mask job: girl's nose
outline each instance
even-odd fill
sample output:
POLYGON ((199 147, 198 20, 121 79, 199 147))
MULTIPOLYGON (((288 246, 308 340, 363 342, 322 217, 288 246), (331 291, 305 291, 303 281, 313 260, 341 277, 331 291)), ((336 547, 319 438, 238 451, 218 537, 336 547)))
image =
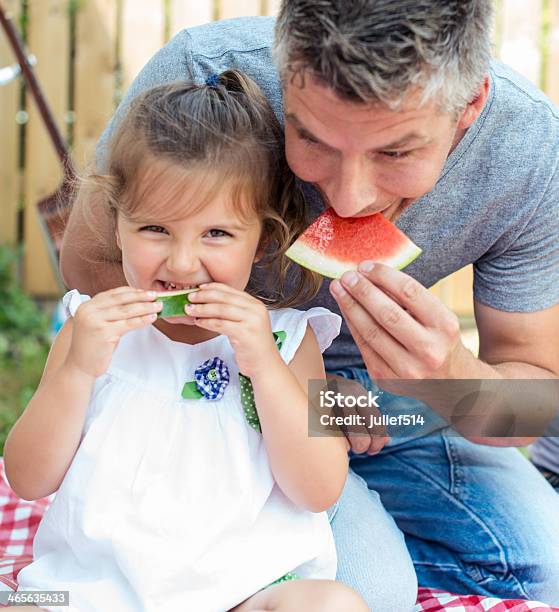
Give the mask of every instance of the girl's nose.
POLYGON ((167 260, 167 267, 169 271, 176 274, 177 276, 176 280, 183 280, 183 277, 197 271, 200 267, 200 259, 194 248, 190 246, 178 246, 173 248, 167 260))

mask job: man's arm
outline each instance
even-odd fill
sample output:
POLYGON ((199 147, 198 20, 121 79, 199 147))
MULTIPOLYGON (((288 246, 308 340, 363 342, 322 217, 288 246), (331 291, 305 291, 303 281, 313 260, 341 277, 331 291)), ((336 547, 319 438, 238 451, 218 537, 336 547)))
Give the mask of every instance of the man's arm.
MULTIPOLYGON (((481 339, 480 359, 475 357, 461 343, 459 324, 456 315, 419 283, 404 273, 380 264, 369 266, 361 264, 355 283, 347 272, 339 281, 333 281, 330 286, 362 355, 370 375, 383 387, 395 394, 415 397, 431 406, 465 437, 479 443, 498 446, 523 446, 534 438, 523 437, 490 437, 484 432, 495 432, 492 436, 504 436, 498 432, 510 430, 506 425, 511 416, 522 419, 523 423, 536 416, 527 404, 511 415, 511 400, 517 400, 514 385, 505 382, 511 379, 558 379, 559 363, 557 336, 559 329, 559 305, 534 313, 506 313, 476 303, 476 313, 481 339), (483 380, 495 380, 488 387, 498 393, 484 393, 483 380), (476 401, 470 408, 461 400, 476 401)), ((556 408, 548 400, 544 407, 545 414, 556 408)))
MULTIPOLYGON (((474 300, 474 309, 480 340, 479 359, 493 369, 505 379, 553 379, 559 375, 559 304, 541 311, 530 313, 518 313, 499 311, 474 300)), ((472 439, 477 442, 499 446, 526 445, 532 442, 537 438, 521 437, 523 438, 502 438, 472 439)))
POLYGON ((559 375, 559 304, 541 311, 530 313, 521 313, 503 312, 474 301, 475 316, 480 338, 479 358, 486 363, 491 365, 506 378, 552 378, 559 375))
POLYGON ((122 270, 121 255, 115 241, 112 247, 106 244, 106 238, 114 232, 114 223, 109 213, 99 200, 99 193, 91 192, 88 198, 83 193, 75 200, 63 238, 60 257, 60 268, 62 277, 66 285, 73 289, 78 289, 82 294, 94 295, 100 292, 126 284, 122 270))

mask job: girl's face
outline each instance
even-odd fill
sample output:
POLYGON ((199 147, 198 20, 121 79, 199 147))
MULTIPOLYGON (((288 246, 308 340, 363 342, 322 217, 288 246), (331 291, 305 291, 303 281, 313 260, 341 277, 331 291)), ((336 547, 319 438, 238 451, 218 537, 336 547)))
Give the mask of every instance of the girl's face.
MULTIPOLYGON (((221 282, 241 291, 247 286, 260 241, 262 225, 256 214, 244 216, 234 201, 233 188, 225 183, 202 207, 198 206, 200 194, 204 194, 204 176, 191 175, 187 183, 182 176, 183 187, 177 182, 182 179, 178 171, 173 182, 172 172, 164 171, 156 178, 149 171, 140 179, 146 182, 145 190, 141 187, 135 192, 143 195, 130 219, 118 213, 116 234, 118 246, 121 250, 124 274, 130 286, 147 290, 168 291, 187 288, 209 282, 221 282)), ((193 320, 187 316, 166 320, 170 324, 192 324, 193 320)), ((250 210, 250 202, 243 202, 245 210, 250 210)))

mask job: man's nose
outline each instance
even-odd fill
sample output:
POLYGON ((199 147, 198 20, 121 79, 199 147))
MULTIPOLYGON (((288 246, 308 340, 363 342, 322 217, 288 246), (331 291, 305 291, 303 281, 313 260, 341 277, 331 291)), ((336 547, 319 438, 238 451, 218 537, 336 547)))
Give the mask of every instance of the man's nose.
MULTIPOLYGON (((375 171, 365 160, 354 159, 341 162, 337 169, 338 173, 330 182, 326 190, 326 194, 329 204, 340 217, 352 217, 367 209, 367 213, 375 212, 375 205, 378 199, 378 190, 375 180, 375 171)), ((379 211, 383 205, 379 201, 379 211)))

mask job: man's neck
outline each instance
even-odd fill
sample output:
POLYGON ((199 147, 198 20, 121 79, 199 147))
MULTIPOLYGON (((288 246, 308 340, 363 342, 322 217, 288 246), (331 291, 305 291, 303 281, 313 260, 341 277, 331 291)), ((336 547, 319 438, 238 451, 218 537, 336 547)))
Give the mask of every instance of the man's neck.
POLYGON ((449 150, 449 155, 453 152, 458 145, 462 138, 463 138, 467 131, 467 129, 457 129, 455 134, 454 137, 450 151, 449 150))

